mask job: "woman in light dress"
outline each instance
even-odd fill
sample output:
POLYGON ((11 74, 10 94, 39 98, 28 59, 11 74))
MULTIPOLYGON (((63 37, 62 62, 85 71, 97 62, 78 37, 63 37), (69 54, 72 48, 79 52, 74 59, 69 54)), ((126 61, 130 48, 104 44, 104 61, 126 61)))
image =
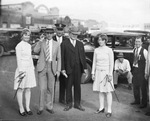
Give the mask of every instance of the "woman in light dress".
POLYGON ((94 80, 93 87, 93 91, 99 92, 99 109, 94 113, 104 113, 105 111, 104 103, 105 97, 106 95, 107 103, 107 110, 106 117, 111 117, 112 113, 112 108, 111 110, 112 102, 112 93, 110 92, 114 91, 113 76, 112 78, 113 74, 114 59, 114 55, 112 49, 106 46, 106 41, 107 43, 108 39, 107 35, 103 34, 99 35, 98 36, 98 41, 99 47, 95 49, 94 53, 92 69, 92 79, 94 80))
POLYGON ((30 89, 36 86, 36 82, 34 68, 31 52, 31 45, 28 43, 30 39, 30 35, 31 33, 29 29, 25 28, 23 30, 21 34, 22 39, 20 43, 18 43, 15 49, 17 49, 16 50, 17 68, 15 73, 14 90, 17 90, 17 99, 19 107, 19 114, 22 116, 31 115, 33 114, 31 110, 30 109, 30 105, 31 91, 30 89), (25 99, 25 103, 26 105, 24 109, 23 102, 23 91, 25 94, 24 93, 25 99), (20 84, 18 82, 20 78, 22 78, 23 76, 23 78, 20 84), (23 75, 19 76, 17 76, 21 74, 23 75))

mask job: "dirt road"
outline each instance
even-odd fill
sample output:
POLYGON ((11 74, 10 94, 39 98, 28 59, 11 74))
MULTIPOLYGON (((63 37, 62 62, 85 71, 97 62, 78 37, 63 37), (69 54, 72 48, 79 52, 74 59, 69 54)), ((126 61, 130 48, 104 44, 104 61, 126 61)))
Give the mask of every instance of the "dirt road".
POLYGON ((136 106, 131 106, 130 104, 133 100, 133 98, 132 91, 127 89, 126 87, 121 85, 117 88, 116 92, 119 98, 120 102, 121 103, 118 103, 114 94, 113 95, 112 117, 110 118, 106 118, 105 113, 101 114, 94 114, 94 110, 95 112, 97 110, 99 106, 98 101, 98 94, 93 92, 92 89, 92 83, 84 84, 81 85, 82 95, 82 99, 81 103, 85 110, 84 112, 78 110, 73 108, 67 112, 63 111, 64 107, 64 105, 59 104, 58 101, 58 90, 59 82, 56 83, 56 91, 54 108, 55 114, 50 114, 46 111, 41 115, 40 116, 36 114, 38 108, 39 92, 38 87, 32 89, 31 106, 31 108, 34 114, 33 116, 23 117, 21 117, 18 113, 18 107, 16 99, 13 99, 14 93, 15 93, 13 89, 13 82, 14 74, 16 66, 16 61, 15 56, 3 56, 5 57, 0 57, 0 121, 146 121, 150 120, 150 117, 145 116, 144 114, 147 109, 140 109, 136 106))

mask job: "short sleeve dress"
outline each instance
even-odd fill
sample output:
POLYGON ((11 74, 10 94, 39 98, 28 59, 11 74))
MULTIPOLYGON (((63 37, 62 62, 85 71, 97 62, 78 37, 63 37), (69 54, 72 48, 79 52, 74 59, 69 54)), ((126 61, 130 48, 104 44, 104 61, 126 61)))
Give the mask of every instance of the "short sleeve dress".
POLYGON ((19 43, 18 44, 15 49, 16 49, 16 54, 17 64, 17 68, 15 74, 14 86, 14 90, 16 90, 17 89, 19 84, 18 82, 19 78, 17 78, 19 74, 20 71, 25 72, 25 75, 27 76, 25 76, 20 84, 19 88, 23 88, 21 89, 27 88, 31 88, 36 86, 36 81, 34 67, 32 58, 31 49, 31 45, 29 43, 22 41, 19 43))
POLYGON ((92 70, 92 74, 95 74, 95 79, 93 85, 93 91, 108 92, 114 91, 113 77, 112 78, 111 82, 108 82, 108 78, 107 80, 106 75, 110 75, 113 76, 113 69, 114 63, 114 55, 112 49, 106 46, 102 46, 104 47, 99 47, 95 49, 94 54, 93 61, 92 70))

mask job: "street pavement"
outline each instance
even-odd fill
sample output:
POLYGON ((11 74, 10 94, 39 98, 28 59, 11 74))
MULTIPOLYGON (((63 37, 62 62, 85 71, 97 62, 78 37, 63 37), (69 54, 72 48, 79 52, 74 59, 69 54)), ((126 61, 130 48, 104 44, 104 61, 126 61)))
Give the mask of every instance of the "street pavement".
MULTIPOLYGON (((150 117, 144 115, 144 113, 148 110, 146 109, 139 109, 138 106, 131 106, 130 104, 133 100, 133 95, 132 90, 128 90, 125 84, 120 84, 118 88, 116 89, 116 93, 118 97, 120 102, 118 102, 116 98, 114 93, 113 93, 112 118, 108 118, 105 116, 106 112, 104 113, 98 114, 94 114, 94 113, 98 108, 99 106, 98 95, 99 94, 92 91, 92 83, 84 84, 81 85, 82 94, 81 103, 85 110, 84 112, 78 110, 73 108, 67 112, 63 111, 64 107, 65 106, 59 103, 58 104, 59 86, 59 82, 56 83, 55 101, 54 105, 54 109, 55 113, 53 114, 49 114, 45 109, 42 115, 37 115, 36 113, 38 108, 39 100, 39 90, 38 86, 32 89, 31 104, 31 110, 35 113, 31 116, 23 117, 19 115, 18 111, 18 107, 17 100, 12 98, 14 97, 15 92, 13 88, 14 75, 16 67, 16 57, 7 55, 7 56, 0 57, 0 121, 149 121, 150 117)), ((38 85, 38 80, 37 83, 38 85)))

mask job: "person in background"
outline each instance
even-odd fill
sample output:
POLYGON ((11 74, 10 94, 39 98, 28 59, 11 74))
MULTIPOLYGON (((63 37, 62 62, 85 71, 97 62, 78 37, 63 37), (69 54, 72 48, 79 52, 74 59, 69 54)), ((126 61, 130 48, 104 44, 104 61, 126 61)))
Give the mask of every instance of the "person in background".
POLYGON ((145 115, 150 116, 150 36, 148 36, 147 41, 149 43, 148 50, 147 58, 146 69, 145 78, 148 82, 148 92, 149 102, 149 106, 148 110, 145 114, 145 115))
POLYGON ((83 43, 77 40, 77 35, 79 35, 79 32, 77 28, 75 27, 71 27, 70 30, 69 35, 69 39, 66 40, 62 42, 61 46, 62 64, 62 73, 67 77, 66 84, 66 106, 64 109, 64 111, 67 111, 71 109, 72 107, 72 101, 73 103, 72 94, 72 86, 74 86, 74 108, 78 109, 78 110, 82 111, 86 110, 81 106, 81 77, 82 73, 87 73, 87 68, 86 64, 84 48, 83 43))
MULTIPOLYGON (((61 73, 60 72, 59 83, 59 102, 63 104, 66 104, 66 80, 65 76, 61 73)), ((63 31, 65 26, 67 26, 61 23, 57 23, 56 25, 55 23, 56 29, 56 34, 57 35, 53 36, 53 40, 59 42, 60 45, 64 40, 65 42, 66 38, 65 36, 64 38, 64 31, 63 31)))
POLYGON ((31 89, 32 88, 36 86, 36 82, 34 68, 31 52, 31 45, 29 44, 30 36, 31 33, 29 29, 25 28, 22 31, 21 35, 22 39, 20 43, 18 43, 15 49, 16 49, 17 67, 15 74, 14 89, 17 90, 17 99, 19 107, 19 114, 22 116, 26 116, 27 114, 29 115, 33 115, 33 114, 30 108, 31 89), (20 74, 24 73, 24 79, 23 77, 20 83, 19 80, 18 75, 22 75, 20 74), (23 92, 25 92, 25 103, 26 105, 24 109, 23 102, 23 92))
POLYGON ((137 37, 135 40, 134 58, 133 65, 133 80, 132 78, 133 86, 134 102, 131 103, 131 105, 140 105, 139 109, 140 108, 146 108, 147 106, 147 82, 144 76, 145 76, 146 72, 146 68, 144 67, 146 67, 147 57, 147 50, 142 47, 142 37, 137 37))
POLYGON ((112 49, 106 46, 108 39, 107 35, 103 34, 99 34, 101 35, 98 35, 98 39, 99 47, 94 50, 94 54, 92 68, 92 79, 94 80, 93 85, 93 91, 94 91, 99 93, 99 109, 95 112, 96 114, 103 113, 104 113, 106 108, 104 106, 104 101, 106 95, 107 101, 107 110, 106 117, 111 117, 112 113, 112 93, 110 92, 114 91, 113 76, 114 57, 114 55, 112 49))
POLYGON ((113 78, 114 82, 114 87, 117 88, 118 84, 117 86, 118 82, 118 78, 119 76, 126 77, 128 82, 128 89, 131 90, 132 88, 131 84, 132 86, 132 76, 130 64, 128 60, 124 58, 124 54, 120 52, 117 56, 119 58, 115 61, 114 72, 114 80, 113 78))
POLYGON ((36 53, 39 53, 39 58, 37 64, 37 68, 39 80, 40 94, 39 108, 37 114, 40 115, 42 114, 45 106, 45 101, 46 103, 46 109, 49 113, 54 114, 53 105, 54 93, 54 89, 55 77, 56 75, 58 79, 60 74, 61 68, 61 57, 60 44, 52 39, 53 35, 54 35, 54 31, 53 26, 47 26, 47 27, 45 30, 46 37, 41 38, 40 40, 35 47, 33 51, 36 53), (45 100, 45 96, 47 97, 45 100))

